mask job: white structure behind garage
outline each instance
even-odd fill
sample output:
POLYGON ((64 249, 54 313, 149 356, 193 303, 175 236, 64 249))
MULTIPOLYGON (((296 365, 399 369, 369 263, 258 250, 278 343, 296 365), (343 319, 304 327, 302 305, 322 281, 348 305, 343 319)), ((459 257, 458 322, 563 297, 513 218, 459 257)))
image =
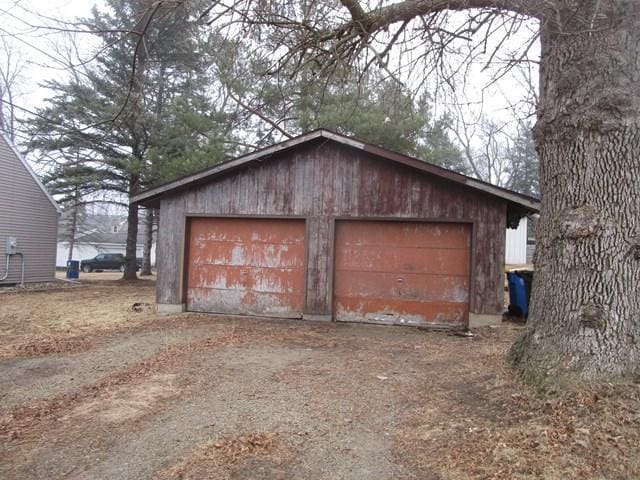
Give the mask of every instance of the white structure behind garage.
POLYGON ((506 229, 505 258, 505 264, 527 264, 527 248, 528 226, 528 221, 527 217, 521 218, 517 229, 506 229))
MULTIPOLYGON (((76 243, 74 246, 74 252, 73 256, 75 260, 79 260, 90 259, 102 253, 115 253, 126 254, 126 244, 118 243, 76 243)), ((57 246, 56 267, 61 268, 65 267, 68 259, 69 247, 69 242, 58 242, 57 246)), ((136 248, 136 257, 143 257, 143 245, 138 244, 136 248)), ((151 264, 155 266, 155 242, 151 251, 151 264)))

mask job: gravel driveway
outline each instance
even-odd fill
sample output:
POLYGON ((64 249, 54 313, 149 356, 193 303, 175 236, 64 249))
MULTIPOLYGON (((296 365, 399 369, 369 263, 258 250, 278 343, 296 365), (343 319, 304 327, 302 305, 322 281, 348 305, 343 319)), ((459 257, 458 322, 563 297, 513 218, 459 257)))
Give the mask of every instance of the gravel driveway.
POLYGON ((633 478, 638 471, 638 418, 627 412, 638 411, 638 389, 631 386, 599 394, 598 408, 584 391, 559 399, 542 398, 517 383, 504 363, 504 354, 521 329, 510 325, 478 331, 473 339, 407 328, 192 315, 158 318, 144 308, 136 312, 132 305, 152 302, 154 284, 88 284, 81 288, 0 296, 0 322, 5 346, 0 364, 0 478, 15 479, 427 479, 487 478, 633 478), (607 417, 600 405, 625 404, 607 417), (616 434, 616 449, 604 436, 616 434), (587 458, 583 440, 594 450, 587 458), (579 428, 590 429, 585 441, 579 428), (607 448, 596 452, 600 439, 607 448))

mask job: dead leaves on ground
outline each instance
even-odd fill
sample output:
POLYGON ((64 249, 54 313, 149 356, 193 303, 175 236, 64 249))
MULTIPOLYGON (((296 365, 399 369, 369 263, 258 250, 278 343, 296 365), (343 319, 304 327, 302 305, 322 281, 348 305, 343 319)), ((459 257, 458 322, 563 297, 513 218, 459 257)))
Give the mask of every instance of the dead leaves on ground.
POLYGON ((269 462, 278 465, 283 464, 290 460, 291 453, 281 435, 274 433, 261 432, 238 435, 226 435, 199 447, 192 451, 187 458, 159 474, 158 479, 178 479, 182 480, 201 479, 218 479, 225 478, 230 468, 248 458, 269 457, 269 462))
POLYGON ((640 478, 640 386, 632 384, 604 385, 571 392, 556 398, 540 397, 520 389, 517 393, 497 392, 494 401, 501 402, 502 415, 484 416, 456 404, 449 410, 450 418, 442 422, 442 428, 430 430, 429 435, 420 435, 420 427, 428 412, 413 411, 411 421, 399 429, 398 443, 409 455, 401 458, 424 471, 439 471, 443 479, 467 478, 488 479, 595 479, 608 478, 615 479, 640 478))
POLYGON ((92 347, 92 343, 90 339, 84 336, 52 336, 33 340, 27 342, 14 345, 8 345, 8 349, 5 354, 7 356, 14 356, 27 357, 54 354, 65 354, 76 353, 86 351, 92 347))

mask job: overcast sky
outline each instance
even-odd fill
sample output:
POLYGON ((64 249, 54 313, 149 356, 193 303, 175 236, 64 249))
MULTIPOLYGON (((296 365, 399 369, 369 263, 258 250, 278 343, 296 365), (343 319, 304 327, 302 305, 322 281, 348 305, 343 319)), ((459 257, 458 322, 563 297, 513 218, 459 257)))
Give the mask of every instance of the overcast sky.
MULTIPOLYGON (((99 2, 88 0, 0 0, 0 32, 23 63, 18 91, 18 104, 26 108, 31 109, 41 104, 47 95, 46 90, 40 88, 39 83, 47 79, 60 77, 62 66, 57 62, 56 46, 63 43, 64 32, 59 31, 61 21, 71 22, 76 18, 88 15, 92 7, 99 2)), ((88 37, 86 45, 91 43, 88 37)))
MULTIPOLYGON (((55 51, 58 46, 65 44, 64 33, 60 31, 61 22, 71 22, 80 17, 88 16, 93 5, 104 5, 101 0, 0 0, 0 33, 18 53, 24 64, 16 103, 29 110, 40 107, 50 93, 39 86, 45 79, 58 78, 65 74, 63 67, 59 62, 59 53, 55 51)), ((466 81, 466 100, 473 106, 463 115, 473 120, 474 112, 482 111, 495 118, 506 118, 509 105, 516 103, 526 95, 524 87, 520 84, 523 80, 520 73, 510 74, 488 89, 483 88, 491 81, 491 71, 482 70, 484 66, 480 60, 477 65, 470 69, 466 81)), ((445 98, 438 98, 435 106, 436 114, 442 114, 453 110, 445 98)), ((78 43, 88 53, 95 44, 90 35, 78 34, 80 38, 78 43)), ((538 49, 536 44, 531 55, 536 58, 538 49)), ((531 75, 536 80, 536 71, 531 75)), ((517 38, 511 42, 517 43, 517 38)))

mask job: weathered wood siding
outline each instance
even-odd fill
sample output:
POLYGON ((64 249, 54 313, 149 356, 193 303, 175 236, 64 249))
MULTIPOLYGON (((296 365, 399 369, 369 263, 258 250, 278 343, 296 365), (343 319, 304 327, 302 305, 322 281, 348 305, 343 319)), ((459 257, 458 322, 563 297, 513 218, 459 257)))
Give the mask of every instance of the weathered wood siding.
POLYGON ((361 151, 326 141, 319 141, 266 160, 262 163, 231 173, 212 182, 161 200, 158 248, 158 266, 157 301, 163 304, 183 304, 182 283, 184 272, 185 217, 190 216, 293 216, 307 218, 307 285, 305 314, 331 315, 333 271, 333 226, 336 217, 407 219, 423 219, 431 221, 473 222, 470 312, 482 314, 494 314, 502 311, 503 287, 504 232, 506 221, 506 205, 503 201, 469 189, 455 183, 441 180, 361 151))
MULTIPOLYGON (((6 263, 5 250, 7 237, 17 237, 17 251, 24 255, 25 263, 25 282, 45 282, 54 280, 56 259, 58 218, 57 209, 2 135, 0 135, 0 278, 4 276, 6 263)), ((21 281, 21 259, 18 255, 10 257, 9 275, 1 284, 13 284, 21 281)))

